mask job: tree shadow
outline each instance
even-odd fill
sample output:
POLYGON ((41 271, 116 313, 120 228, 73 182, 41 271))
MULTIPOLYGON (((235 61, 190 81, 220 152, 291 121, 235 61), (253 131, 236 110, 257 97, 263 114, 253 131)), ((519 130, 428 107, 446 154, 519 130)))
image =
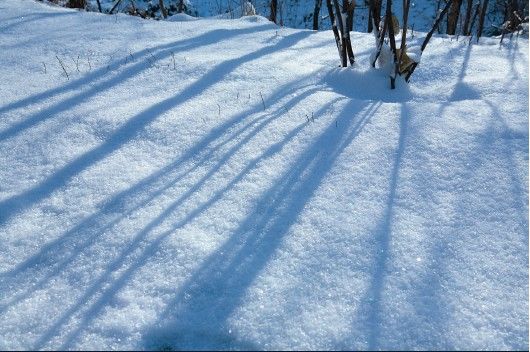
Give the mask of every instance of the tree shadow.
MULTIPOLYGON (((428 349, 452 350, 462 348, 462 342, 450 331, 454 328, 453 318, 461 319, 460 309, 465 301, 468 310, 479 309, 468 317, 470 326, 466 328, 472 331, 476 322, 486 320, 492 325, 490 334, 497 337, 496 345, 517 349, 527 346, 528 329, 524 330, 519 327, 527 326, 528 318, 517 327, 499 329, 495 325, 501 318, 503 309, 496 308, 495 300, 507 295, 517 299, 528 296, 528 213, 527 188, 519 177, 525 172, 517 167, 513 153, 517 149, 521 150, 528 147, 528 134, 521 136, 522 140, 503 135, 510 130, 497 106, 485 99, 479 99, 491 109, 491 115, 480 121, 484 125, 479 133, 469 134, 463 131, 459 146, 453 146, 452 157, 459 160, 444 180, 422 177, 433 185, 427 185, 430 191, 440 187, 438 182, 445 182, 445 190, 452 190, 453 196, 445 207, 434 208, 430 215, 430 228, 423 230, 432 243, 424 264, 425 272, 415 285, 414 293, 411 297, 415 311, 415 322, 403 328, 415 333, 411 336, 412 341, 428 349), (506 250, 517 251, 518 255, 511 254, 500 260, 506 265, 501 269, 496 262, 484 262, 474 268, 464 257, 468 251, 480 248, 480 256, 504 257, 506 250), (480 283, 486 288, 468 287, 462 282, 480 283), (510 286, 505 280, 519 283, 510 286), (494 209, 505 208, 498 214, 494 209), (502 232, 503 240, 496 238, 502 232), (492 209, 491 201, 497 203, 492 209), (476 201, 479 196, 483 201, 476 201), (453 210, 446 210, 452 206, 453 210)), ((507 314, 514 319, 521 318, 520 312, 527 312, 527 308, 507 314)), ((468 347, 482 348, 483 344, 467 339, 468 347)), ((436 197, 431 193, 424 206, 428 208, 436 197)), ((435 203, 447 201, 443 195, 435 203)))
POLYGON ((322 79, 322 84, 329 86, 333 90, 343 95, 353 99, 374 101, 393 102, 406 102, 413 98, 409 85, 401 79, 396 81, 397 86, 395 90, 389 90, 389 80, 388 76, 383 70, 369 69, 364 71, 358 70, 346 70, 337 68, 328 72, 322 79))
MULTIPOLYGON (((159 235, 144 248, 140 252, 126 270, 110 284, 82 316, 82 322, 66 338, 63 348, 70 348, 70 346, 89 324, 106 306, 113 296, 130 281, 131 276, 143 266, 166 238, 174 234, 176 230, 183 227, 203 213, 222 198, 224 194, 234 187, 260 163, 276 154, 304 128, 303 124, 287 134, 284 139, 265 150, 263 154, 252 160, 231 180, 222 189, 215 193, 204 203, 192 210, 182 219, 173 224, 170 229, 159 235)), ((178 212, 179 207, 183 205, 184 201, 204 185, 204 177, 191 187, 185 193, 142 229, 113 262, 106 267, 104 272, 96 281, 83 295, 74 306, 70 307, 37 342, 35 346, 38 350, 45 345, 74 314, 81 310, 89 299, 99 293, 104 283, 109 281, 112 274, 134 255, 140 244, 171 215, 178 212)), ((215 165, 206 177, 211 177, 217 169, 215 165)), ((276 116, 283 111, 285 107, 279 107, 276 116)), ((234 150, 241 148, 241 143, 237 145, 234 150)), ((320 110, 324 111, 330 103, 320 110)), ((228 152, 226 157, 230 156, 233 152, 228 152)), ((299 96, 294 100, 301 100, 299 96)), ((312 94, 309 91, 306 95, 312 94)))
MULTIPOLYGON (((526 180, 521 180, 519 169, 515 162, 514 150, 518 149, 516 146, 525 151, 528 158, 528 128, 522 133, 518 133, 514 131, 509 127, 500 110, 495 104, 488 100, 483 100, 491 110, 492 126, 490 126, 488 134, 484 141, 485 146, 482 150, 487 150, 494 142, 494 138, 502 140, 502 146, 503 158, 507 171, 507 177, 510 181, 511 194, 513 199, 512 206, 517 213, 520 220, 518 226, 522 234, 522 239, 528 248, 529 217, 528 210, 528 184, 526 180), (500 133, 494 130, 495 123, 499 127, 500 133)), ((526 179, 528 179, 528 167, 522 172, 526 172, 526 179)))
POLYGON ((295 223, 304 207, 310 200, 328 171, 332 168, 337 158, 363 128, 373 114, 375 105, 362 104, 349 102, 338 117, 344 122, 340 129, 333 123, 295 159, 290 169, 276 181, 274 185, 265 192, 257 202, 254 209, 232 234, 228 241, 207 258, 188 280, 178 289, 174 298, 159 316, 156 323, 145 331, 143 339, 144 347, 148 349, 163 346, 170 346, 175 349, 202 349, 211 347, 231 349, 245 347, 238 343, 238 337, 229 331, 227 320, 234 311, 238 308, 245 293, 255 279, 270 260, 275 251, 289 232, 291 225, 295 223), (223 336, 228 340, 221 346, 216 346, 218 340, 211 341, 206 338, 212 336, 223 336))
MULTIPOLYGON (((410 127, 409 119, 415 117, 408 104, 401 105, 400 135, 394 165, 392 170, 388 202, 380 230, 382 241, 376 255, 377 265, 368 294, 373 300, 370 304, 370 321, 372 328, 368 335, 368 349, 385 349, 391 346, 400 349, 454 349, 450 342, 447 326, 452 316, 453 311, 447 303, 447 281, 446 264, 451 256, 451 242, 454 228, 447 221, 446 208, 441 207, 436 193, 442 181, 436 172, 431 173, 431 164, 436 162, 432 155, 429 163, 415 154, 417 150, 422 150, 420 134, 410 127), (401 243, 407 240, 416 240, 419 247, 425 242, 431 242, 430 247, 417 258, 411 252, 411 257, 390 258, 396 251, 389 247, 392 242, 401 243), (404 291, 404 303, 400 300, 384 302, 384 292, 390 277, 393 277, 393 289, 396 289, 396 278, 406 281, 412 281, 404 291), (411 183, 417 196, 412 209, 407 206, 400 206, 399 212, 394 209, 400 198, 398 189, 400 183, 411 183), (397 225, 396 221, 405 217, 404 212, 425 219, 426 225, 422 222, 414 227, 397 225), (405 173, 405 151, 408 147, 413 150, 407 154, 407 170, 405 173), (407 304, 411 307, 403 312, 398 309, 407 304), (399 272, 398 262, 405 266, 399 272)), ((412 186, 402 185, 404 189, 412 186)))
POLYGON ((528 57, 526 57, 520 52, 522 51, 519 44, 519 36, 517 35, 515 40, 510 40, 499 45, 499 51, 506 50, 508 53, 506 60, 507 64, 510 68, 510 72, 512 76, 512 79, 517 80, 521 77, 521 73, 517 69, 516 64, 520 59, 524 64, 526 69, 528 72, 528 57))
MULTIPOLYGON (((64 186, 70 179, 97 162, 102 160, 128 142, 147 126, 164 113, 203 93, 206 89, 214 84, 243 64, 294 45, 299 41, 309 36, 312 32, 298 32, 283 38, 275 45, 266 47, 234 59, 225 61, 209 71, 179 94, 155 104, 127 120, 123 125, 115 130, 102 144, 79 156, 60 169, 56 171, 46 179, 34 187, 0 202, 0 224, 7 222, 11 217, 27 209, 48 196, 58 189, 64 186)), ((65 110, 74 102, 70 100, 85 99, 78 96, 65 101, 54 108, 54 112, 65 110)), ((97 90, 93 88, 89 89, 92 95, 104 88, 100 86, 97 90)), ((166 54, 170 55, 170 50, 166 49, 166 54)), ((136 64, 135 71, 140 68, 136 64)), ((110 86, 107 81, 104 86, 110 86)))
MULTIPOLYGON (((506 122, 501 112, 497 106, 489 100, 482 97, 478 91, 464 82, 470 60, 471 51, 473 46, 468 45, 463 59, 462 68, 450 99, 450 101, 468 100, 475 100, 483 102, 490 108, 493 124, 497 124, 502 132, 500 134, 494 131, 494 126, 490 127, 485 139, 480 147, 486 150, 494 143, 493 138, 500 137, 504 142, 505 161, 509 170, 508 175, 510 177, 513 191, 511 192, 516 203, 515 207, 520 214, 522 221, 521 226, 528 232, 528 204, 523 195, 528 195, 524 190, 523 182, 517 178, 517 174, 513 152, 514 148, 513 140, 522 139, 526 139, 526 145, 528 145, 528 133, 522 135, 515 133, 511 134, 511 129, 506 122)), ((514 65, 515 56, 517 52, 517 42, 514 49, 511 45, 509 55, 510 71, 512 75, 512 80, 517 80, 519 76, 514 65)), ((439 115, 441 116, 448 106, 447 104, 441 104, 439 115)), ((514 88, 507 86, 506 89, 514 88)))
MULTIPOLYGON (((462 67, 459 74, 457 81, 449 98, 449 102, 467 100, 475 100, 480 99, 480 94, 475 88, 468 84, 464 82, 464 80, 469 65, 471 52, 473 47, 472 45, 467 45, 463 59, 462 63, 462 67)), ((442 104, 441 106, 440 117, 446 106, 447 108, 446 104, 442 104)))
POLYGON ((18 16, 4 19, 2 20, 6 22, 12 20, 20 20, 16 22, 2 26, 0 26, 0 32, 5 33, 9 30, 21 25, 42 20, 48 18, 53 18, 71 15, 78 15, 77 11, 66 11, 64 12, 55 12, 47 13, 45 12, 28 14, 20 17, 18 16))
MULTIPOLYGON (((252 119, 252 116, 261 112, 262 108, 261 104, 254 104, 244 111, 236 115, 214 128, 191 147, 186 150, 175 161, 146 177, 127 189, 119 193, 99 206, 100 210, 85 219, 58 238, 44 246, 35 254, 20 263, 12 269, 0 274, 0 277, 16 276, 43 261, 58 257, 59 252, 58 247, 68 247, 83 248, 88 236, 77 236, 80 230, 86 233, 86 229, 97 228, 102 232, 111 226, 116 221, 104 221, 100 220, 107 214, 115 214, 122 218, 156 198, 187 175, 212 158, 212 156, 231 140, 238 138, 243 134, 257 125, 263 125, 263 120, 272 121, 271 116, 280 112, 278 110, 252 119), (193 166, 186 168, 186 162, 194 161, 193 166), (75 244, 69 242, 75 240, 75 244), (144 192, 148 193, 144 197, 144 192)), ((309 88, 301 83, 302 79, 280 87, 268 98, 272 101, 277 101, 288 92, 295 92, 309 88)), ((289 109, 307 94, 306 90, 301 97, 285 103, 283 109, 289 109)))
MULTIPOLYGON (((164 211, 150 227, 154 228, 204 185, 209 179, 213 178, 221 166, 226 163, 261 130, 271 123, 284 113, 318 90, 318 88, 307 89, 308 86, 299 86, 300 82, 296 81, 280 88, 269 98, 274 101, 289 92, 302 91, 273 111, 250 121, 231 132, 230 129, 242 124, 246 118, 262 110, 261 105, 253 107, 242 113, 237 115, 214 130, 174 162, 142 180, 133 186, 117 195, 101 206, 99 211, 93 214, 53 241, 45 245, 35 254, 18 264, 15 268, 0 275, 7 286, 9 281, 15 281, 14 287, 20 288, 20 280, 23 274, 34 281, 26 290, 13 296, 10 300, 0 306, 0 312, 27 298, 34 292, 40 289, 51 279, 60 274, 79 256, 97 243, 98 239, 111 230, 121 221, 160 197, 207 162, 215 161, 209 171, 196 182, 170 207, 164 211), (220 151, 225 144, 238 138, 240 142, 228 150, 216 160, 211 155, 220 151), (42 262, 46 262, 47 273, 35 282, 35 277, 40 276, 36 271, 42 262), (192 160, 192 166, 183 167, 192 160)), ((133 245, 127 252, 134 250, 133 245)), ((134 241, 139 242, 143 237, 134 241)))
MULTIPOLYGON (((411 115, 409 107, 404 102, 401 106, 400 134, 396 155, 391 173, 389 195, 383 218, 375 231, 378 245, 375 255, 370 285, 363 299, 363 307, 360 312, 361 320, 366 327, 367 349, 375 350, 388 348, 389 335, 404 345, 397 345, 394 339, 393 347, 402 348, 452 349, 459 348, 452 343, 449 323, 454 313, 454 306, 449 305, 447 283, 454 278, 447 268, 455 250, 457 234, 471 236, 476 235, 476 225, 474 216, 479 213, 469 195, 465 193, 455 197, 455 217, 448 220, 449 214, 444 213, 444 209, 429 209, 433 201, 433 196, 430 192, 440 186, 435 175, 423 174, 425 166, 418 168, 417 176, 427 190, 425 204, 415 203, 430 220, 431 225, 438 215, 441 219, 434 227, 424 228, 424 235, 432 242, 422 267, 425 272, 420 274, 407 296, 413 311, 410 316, 399 317, 399 313, 384 313, 390 309, 384 301, 387 277, 400 274, 391 271, 391 244, 395 233, 393 222, 394 207, 398 193, 397 188, 399 184, 405 149, 410 142, 408 119, 411 115), (393 323, 399 324, 399 331, 384 330, 393 323)), ((465 96, 461 99, 452 99, 449 101, 472 99, 489 106, 491 110, 491 126, 486 128, 485 133, 477 138, 475 147, 465 153, 468 160, 460 160, 461 165, 465 165, 465 170, 457 173, 458 178, 465 184, 481 183, 481 179, 476 177, 477 170, 483 163, 486 168, 493 144, 504 144, 502 151, 506 154, 499 159, 504 161, 506 179, 510 181, 509 203, 518 215, 514 231, 521 234, 526 247, 528 247, 528 213, 527 188, 518 176, 522 173, 517 167, 513 151, 517 149, 513 144, 518 144, 520 150, 525 143, 527 153, 528 133, 512 133, 498 107, 473 90, 473 97, 465 96), (498 137, 503 141, 495 141, 498 137)), ((462 70, 453 94, 462 97, 463 81, 468 60, 470 49, 467 50, 462 70)), ((525 256, 516 261, 522 266, 528 261, 528 251, 525 256)), ((515 345, 510 339, 505 338, 506 347, 515 345)), ((447 107, 441 103, 440 118, 447 107)), ((512 334, 510 338, 514 340, 519 337, 512 334)), ((459 159, 458 154, 451 157, 459 159)), ((507 331, 503 335, 512 333, 507 331)))
POLYGON ((363 299, 361 301, 364 306, 362 310, 365 317, 365 321, 367 332, 367 336, 368 350, 376 350, 380 348, 380 340, 382 332, 383 319, 382 312, 382 297, 385 286, 385 282, 390 252, 391 250, 390 245, 392 238, 392 229, 395 203, 398 185, 400 178, 400 170, 407 142, 409 113, 405 103, 401 104, 401 110, 399 126, 399 137, 389 181, 389 193, 385 209, 383 215, 374 231, 374 242, 377 243, 377 248, 374 254, 373 264, 370 284, 363 299))
POLYGON ((113 65, 112 70, 117 70, 122 67, 126 67, 123 71, 105 80, 99 81, 109 75, 110 66, 97 69, 76 80, 61 86, 17 101, 0 108, 0 113, 5 113, 9 111, 30 106, 58 95, 73 91, 74 95, 34 114, 0 132, 0 141, 14 137, 25 130, 54 117, 59 113, 67 110, 76 105, 86 101, 92 97, 125 82, 151 67, 156 61, 160 61, 176 53, 199 48, 242 35, 254 33, 270 29, 271 25, 263 25, 244 29, 234 30, 221 29, 210 31, 199 36, 158 46, 154 48, 147 48, 131 54, 131 61, 124 60, 113 65))

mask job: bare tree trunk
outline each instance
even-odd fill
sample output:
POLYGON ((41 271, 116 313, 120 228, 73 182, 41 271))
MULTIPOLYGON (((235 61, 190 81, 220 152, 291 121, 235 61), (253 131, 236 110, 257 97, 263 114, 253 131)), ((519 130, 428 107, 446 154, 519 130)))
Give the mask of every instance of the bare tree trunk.
POLYGON ((328 9, 329 16, 332 27, 332 31, 333 31, 337 47, 341 61, 341 65, 344 60, 342 59, 343 54, 342 46, 340 36, 338 31, 332 4, 331 1, 333 0, 326 0, 326 4, 328 9))
POLYGON ((460 13, 460 9, 462 2, 462 0, 450 0, 451 4, 447 18, 447 34, 452 35, 456 34, 456 30, 460 13))
POLYGON ((166 10, 164 5, 163 0, 159 0, 159 6, 164 19, 166 19, 168 16, 167 10, 166 10))
POLYGON ((508 29, 511 32, 515 31, 516 27, 518 26, 521 21, 519 19, 519 5, 517 1, 518 0, 509 0, 508 4, 508 8, 509 16, 508 16, 510 23, 508 29))
POLYGON ((318 30, 319 28, 319 23, 320 11, 322 3, 322 0, 315 0, 315 5, 313 17, 313 30, 318 30))
POLYGON ((480 2, 477 2, 473 16, 471 20, 470 26, 469 28, 468 35, 471 35, 475 23, 479 13, 481 12, 481 9, 480 2))
POLYGON ((473 4, 473 0, 467 0, 466 9, 465 19, 463 27, 461 33, 466 36, 470 34, 470 28, 469 28, 471 20, 472 10, 473 4))
MULTIPOLYGON (((354 64, 354 57, 347 23, 346 14, 342 13, 338 0, 326 0, 330 19, 341 61, 341 67, 347 67, 349 57, 350 64, 354 64)), ((350 1, 344 0, 343 4, 350 5, 350 1)), ((344 10, 350 8, 347 6, 342 8, 344 10)))
POLYGON ((391 89, 395 89, 395 85, 396 71, 395 71, 398 59, 397 58, 397 53, 395 40, 394 25, 392 18, 392 0, 387 0, 385 19, 387 23, 388 31, 390 46, 393 58, 393 69, 390 74, 391 85, 391 89))
POLYGON ((100 0, 96 0, 98 8, 98 10, 101 14, 102 13, 102 9, 101 5, 100 0))
POLYGON ((449 8, 450 4, 451 3, 447 3, 443 10, 440 12, 433 26, 429 32, 428 33, 421 47, 421 51, 422 53, 425 49, 425 48, 430 40, 430 39, 439 25, 449 8))
POLYGON ((372 17, 374 25, 378 27, 380 26, 381 14, 382 0, 371 0, 372 8, 372 17))
MULTIPOLYGON (((434 32, 438 27, 443 18, 447 12, 451 3, 452 2, 448 2, 444 8, 438 15, 433 26, 426 36, 421 47, 421 54, 424 51, 434 32)), ((405 79, 408 82, 410 78, 418 64, 416 61, 411 67, 405 79)))
POLYGON ((117 1, 114 6, 113 6, 109 12, 109 14, 112 14, 119 4, 120 4, 122 0, 117 0, 117 1))
POLYGON ((383 27, 381 31, 379 31, 379 26, 375 24, 375 17, 374 19, 374 29, 376 36, 377 34, 378 42, 377 48, 372 63, 372 67, 375 67, 375 64, 377 60, 380 55, 384 41, 384 38, 386 33, 387 27, 387 23, 386 19, 383 23, 383 27))
POLYGON ((269 20, 272 22, 277 23, 277 4, 278 6, 277 0, 271 0, 270 3, 270 15, 269 20))
POLYGON ((368 24, 368 33, 372 32, 372 30, 376 30, 376 35, 379 31, 379 26, 381 11, 381 0, 369 0, 369 10, 368 19, 369 23, 368 24), (375 26, 376 28, 373 27, 375 26))
POLYGON ((479 20, 479 25, 477 31, 477 42, 482 35, 484 23, 485 16, 488 4, 488 0, 483 0, 482 7, 481 5, 481 10, 479 20))
POLYGON ((354 64, 355 60, 351 44, 350 32, 353 30, 353 20, 355 1, 353 0, 343 0, 343 11, 346 15, 346 20, 344 36, 345 37, 347 53, 350 62, 350 66, 354 64))
POLYGON ((520 9, 517 0, 511 0, 510 4, 511 10, 510 8, 511 12, 509 13, 513 14, 514 12, 519 13, 520 9))
POLYGON ((371 33, 373 29, 372 16, 372 6, 369 6, 368 11, 368 20, 367 33, 371 33))
POLYGON ((333 0, 334 5, 336 13, 336 19, 338 24, 338 28, 340 32, 341 36, 340 35, 342 53, 341 51, 341 61, 342 67, 347 67, 347 51, 346 46, 347 46, 345 34, 345 27, 339 5, 338 0, 333 0))
POLYGON ((410 4, 411 0, 403 0, 403 19, 402 36, 400 49, 400 53, 397 64, 396 69, 400 75, 402 73, 400 67, 401 67, 401 63, 405 54, 406 48, 406 39, 408 20, 408 16, 410 8, 410 4))

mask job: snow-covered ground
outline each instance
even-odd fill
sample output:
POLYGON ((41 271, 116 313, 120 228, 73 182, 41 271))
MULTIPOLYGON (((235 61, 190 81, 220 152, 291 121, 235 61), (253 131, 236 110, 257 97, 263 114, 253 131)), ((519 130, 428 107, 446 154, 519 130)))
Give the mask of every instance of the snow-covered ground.
POLYGON ((515 38, 501 47, 497 38, 470 45, 465 38, 434 37, 409 85, 401 81, 392 92, 385 71, 370 68, 368 61, 375 40, 368 34, 352 33, 356 67, 339 69, 332 33, 280 28, 257 16, 235 20, 149 21, 124 15, 110 16, 63 9, 28 0, 2 0, 0 8, 0 349, 528 349, 528 40, 515 38))

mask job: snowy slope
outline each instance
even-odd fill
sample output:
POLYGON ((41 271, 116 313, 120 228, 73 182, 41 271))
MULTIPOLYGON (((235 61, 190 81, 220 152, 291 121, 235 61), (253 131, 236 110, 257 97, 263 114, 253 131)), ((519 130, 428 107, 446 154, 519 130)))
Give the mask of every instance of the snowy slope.
POLYGON ((149 21, 123 15, 112 16, 68 10, 27 0, 3 0, 0 9, 0 349, 528 349, 528 41, 520 38, 500 47, 497 40, 486 38, 479 44, 434 37, 409 85, 399 82, 397 90, 391 92, 385 71, 368 67, 374 38, 361 32, 352 35, 357 61, 355 68, 340 69, 332 33, 278 28, 259 16, 235 20, 149 21))

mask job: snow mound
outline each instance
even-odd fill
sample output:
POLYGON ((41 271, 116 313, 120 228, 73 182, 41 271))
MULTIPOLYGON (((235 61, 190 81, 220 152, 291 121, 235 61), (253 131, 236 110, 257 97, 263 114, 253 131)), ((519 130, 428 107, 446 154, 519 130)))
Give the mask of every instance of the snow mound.
POLYGON ((167 21, 174 22, 183 22, 194 21, 198 20, 198 18, 184 13, 177 13, 177 14, 170 16, 166 19, 167 21))

